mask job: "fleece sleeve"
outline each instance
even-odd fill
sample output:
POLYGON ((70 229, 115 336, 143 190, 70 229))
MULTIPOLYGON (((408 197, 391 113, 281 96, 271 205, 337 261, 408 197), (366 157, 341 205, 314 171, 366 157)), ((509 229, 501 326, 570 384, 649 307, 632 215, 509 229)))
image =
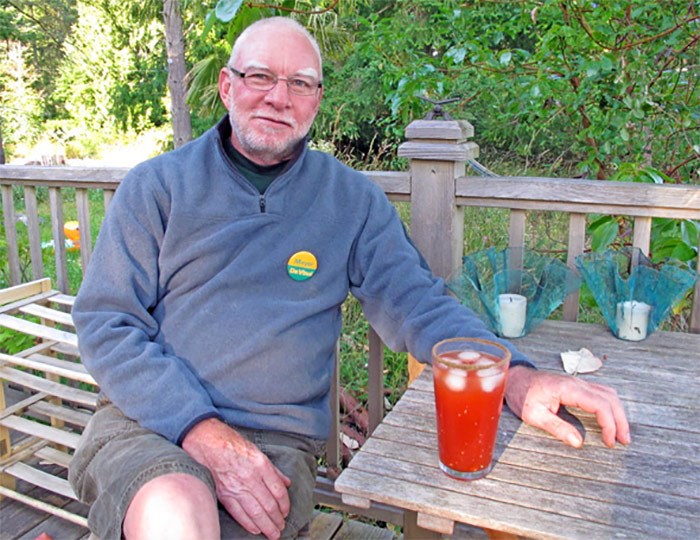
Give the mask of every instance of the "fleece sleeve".
POLYGON ((511 365, 524 365, 533 366, 532 362, 509 342, 496 337, 473 311, 464 306, 447 293, 444 281, 432 275, 425 261, 407 236, 398 214, 382 192, 373 191, 366 207, 367 212, 363 227, 355 240, 348 267, 352 294, 358 298, 370 323, 389 347, 396 351, 408 351, 421 362, 430 363, 432 346, 440 340, 455 337, 475 337, 493 340, 505 345, 512 353, 511 365))
POLYGON ((151 313, 162 292, 159 287, 159 252, 166 230, 170 203, 167 191, 148 167, 140 166, 130 172, 119 187, 105 218, 88 268, 74 306, 73 313, 83 363, 99 384, 102 392, 129 417, 178 444, 190 428, 203 419, 219 416, 204 388, 180 358, 166 352, 155 339, 160 325, 151 313))

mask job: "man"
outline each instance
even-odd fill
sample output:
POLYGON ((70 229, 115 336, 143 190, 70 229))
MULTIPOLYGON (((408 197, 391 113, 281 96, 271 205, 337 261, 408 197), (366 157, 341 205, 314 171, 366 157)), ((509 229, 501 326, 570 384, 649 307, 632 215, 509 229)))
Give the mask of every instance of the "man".
MULTIPOLYGON (((115 195, 74 308, 83 361, 99 383, 104 394, 72 462, 69 478, 80 498, 91 504, 89 527, 102 538, 240 538, 249 535, 294 538, 310 521, 316 461, 330 426, 328 402, 334 345, 340 331, 340 307, 350 290, 360 301, 368 318, 387 344, 429 362, 431 345, 444 338, 465 335, 496 339, 473 314, 444 292, 444 282, 432 276, 406 235, 394 209, 378 186, 328 155, 308 150, 304 140, 317 112, 323 92, 321 57, 315 40, 291 19, 275 18, 257 22, 242 33, 219 77, 219 93, 230 114, 200 138, 182 148, 139 165, 129 173, 115 195)), ((577 406, 596 413, 607 446, 629 442, 629 428, 615 391, 574 379, 536 372, 524 356, 508 344, 514 354, 507 392, 508 405, 525 420, 578 447, 583 443, 577 431, 554 415, 561 404, 577 406)))

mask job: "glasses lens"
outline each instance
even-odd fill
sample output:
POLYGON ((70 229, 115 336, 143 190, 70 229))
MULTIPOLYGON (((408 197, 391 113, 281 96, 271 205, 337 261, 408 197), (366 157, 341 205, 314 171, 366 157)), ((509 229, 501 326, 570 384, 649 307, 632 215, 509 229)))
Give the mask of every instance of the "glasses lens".
POLYGON ((287 84, 290 92, 294 94, 301 95, 310 95, 314 93, 318 87, 318 82, 309 78, 299 77, 287 79, 287 84))
POLYGON ((249 71, 244 74, 243 81, 249 88, 257 90, 269 90, 273 88, 277 82, 277 78, 272 74, 268 72, 252 70, 254 71, 249 71))
POLYGON ((320 86, 319 82, 315 79, 301 76, 290 78, 280 78, 268 71, 255 69, 242 73, 231 68, 234 74, 241 78, 246 87, 259 91, 268 91, 275 87, 279 81, 284 81, 287 85, 289 92, 296 95, 307 96, 314 94, 320 86))

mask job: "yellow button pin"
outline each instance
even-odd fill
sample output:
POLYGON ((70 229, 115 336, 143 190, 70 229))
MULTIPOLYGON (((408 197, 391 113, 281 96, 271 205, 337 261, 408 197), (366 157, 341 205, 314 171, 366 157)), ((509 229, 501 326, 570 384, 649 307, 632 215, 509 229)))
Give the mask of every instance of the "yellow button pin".
POLYGON ((293 254, 287 262, 287 274, 293 279, 297 281, 303 281, 312 277, 315 273, 318 267, 318 263, 316 257, 311 252, 305 251, 300 251, 293 254))

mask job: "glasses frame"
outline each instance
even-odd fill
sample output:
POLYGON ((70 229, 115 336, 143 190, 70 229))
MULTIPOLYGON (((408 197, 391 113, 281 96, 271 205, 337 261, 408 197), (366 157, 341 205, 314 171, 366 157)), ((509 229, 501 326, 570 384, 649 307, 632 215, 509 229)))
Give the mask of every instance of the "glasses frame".
POLYGON ((240 78, 248 89, 261 92, 268 92, 275 88, 280 81, 285 81, 289 93, 296 96, 307 97, 315 95, 323 86, 322 81, 318 81, 315 87, 312 84, 312 91, 308 94, 300 94, 296 89, 291 86, 289 77, 280 77, 271 72, 269 72, 273 79, 273 84, 267 89, 250 87, 246 81, 247 73, 238 70, 227 64, 227 67, 232 73, 240 78))

